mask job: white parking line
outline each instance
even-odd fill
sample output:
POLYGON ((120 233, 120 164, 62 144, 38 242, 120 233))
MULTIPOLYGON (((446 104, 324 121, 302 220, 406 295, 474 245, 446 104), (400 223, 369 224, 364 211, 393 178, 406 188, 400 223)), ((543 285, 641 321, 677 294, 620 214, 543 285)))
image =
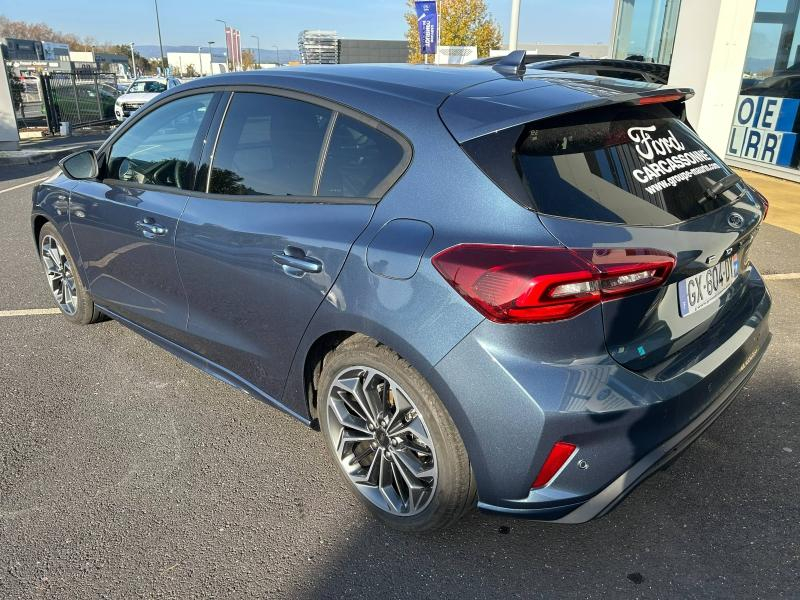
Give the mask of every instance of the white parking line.
POLYGON ((761 276, 766 280, 793 280, 800 279, 800 273, 785 273, 783 274, 768 274, 761 276))
POLYGON ((43 177, 7 188, 0 190, 0 194, 22 188, 26 186, 35 184, 45 180, 50 176, 43 177))
POLYGON ((31 309, 9 310, 0 310, 0 317, 14 317, 25 316, 48 315, 60 314, 60 309, 56 308, 46 308, 44 309, 31 309))

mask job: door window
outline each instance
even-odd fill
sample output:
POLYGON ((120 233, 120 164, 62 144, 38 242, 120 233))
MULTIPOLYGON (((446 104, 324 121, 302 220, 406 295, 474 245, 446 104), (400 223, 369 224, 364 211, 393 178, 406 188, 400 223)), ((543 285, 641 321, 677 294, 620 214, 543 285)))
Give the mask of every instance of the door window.
POLYGON ((398 142, 391 137, 362 122, 339 113, 332 133, 318 192, 319 196, 336 197, 379 197, 385 182, 394 172, 403 159, 404 151, 398 142))
POLYGON ((329 109, 295 99, 259 93, 235 93, 227 112, 214 154, 209 187, 209 192, 230 195, 310 196, 314 194, 314 182, 323 142, 332 113, 329 109))
POLYGON ((146 184, 185 189, 192 185, 193 167, 190 162, 195 140, 207 113, 213 94, 209 93, 179 98, 147 114, 130 127, 114 144, 109 154, 106 173, 107 178, 137 184, 146 184))

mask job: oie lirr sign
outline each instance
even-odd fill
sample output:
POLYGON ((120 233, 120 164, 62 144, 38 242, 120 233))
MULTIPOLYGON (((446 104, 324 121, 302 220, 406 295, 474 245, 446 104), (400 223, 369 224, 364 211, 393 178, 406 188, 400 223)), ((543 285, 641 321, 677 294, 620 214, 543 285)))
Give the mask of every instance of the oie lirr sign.
POLYGON ((798 99, 743 95, 739 97, 727 153, 730 155, 787 167, 791 166, 797 142, 797 134, 794 129, 800 103, 798 99))

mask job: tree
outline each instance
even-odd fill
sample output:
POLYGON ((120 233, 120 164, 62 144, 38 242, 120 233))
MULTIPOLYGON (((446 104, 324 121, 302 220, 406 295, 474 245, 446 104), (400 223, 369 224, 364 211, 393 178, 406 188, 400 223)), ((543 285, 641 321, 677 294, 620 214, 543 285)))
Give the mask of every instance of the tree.
POLYGON ((190 78, 197 77, 198 75, 194 67, 194 65, 190 64, 188 64, 184 71, 182 75, 190 78))
POLYGON ((96 45, 95 41, 91 38, 85 38, 82 40, 73 34, 65 34, 55 30, 44 23, 30 23, 23 21, 14 21, 4 16, 0 15, 0 36, 7 37, 64 43, 68 44, 71 50, 78 51, 86 51, 91 50, 91 47, 96 45))
MULTIPOLYGON (((499 48, 502 42, 502 31, 487 9, 485 0, 438 0, 437 4, 440 33, 439 44, 447 46, 477 46, 479 56, 488 56, 490 50, 499 48)), ((417 20, 413 0, 406 0, 410 10, 405 16, 409 28, 406 35, 409 45, 409 63, 423 63, 425 58, 421 55, 417 20)))
POLYGON ((242 68, 245 70, 250 70, 254 68, 255 64, 255 59, 252 51, 248 50, 244 50, 242 53, 242 68))

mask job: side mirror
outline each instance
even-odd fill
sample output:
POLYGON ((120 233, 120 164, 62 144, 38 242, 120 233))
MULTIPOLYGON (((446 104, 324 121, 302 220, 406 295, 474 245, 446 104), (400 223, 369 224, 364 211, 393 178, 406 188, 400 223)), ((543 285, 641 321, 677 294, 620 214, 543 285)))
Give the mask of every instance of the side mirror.
POLYGON ((69 178, 75 180, 84 180, 97 178, 99 171, 97 158, 94 150, 88 149, 70 155, 66 157, 59 162, 59 166, 65 175, 69 178))

